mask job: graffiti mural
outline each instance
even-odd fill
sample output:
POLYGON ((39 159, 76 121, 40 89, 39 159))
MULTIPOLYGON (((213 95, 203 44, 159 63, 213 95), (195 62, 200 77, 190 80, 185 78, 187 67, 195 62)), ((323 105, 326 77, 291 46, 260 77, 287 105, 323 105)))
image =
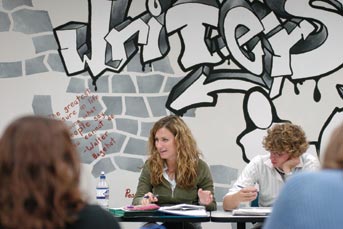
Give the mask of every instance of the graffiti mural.
POLYGON ((68 123, 83 164, 86 190, 92 194, 94 183, 101 171, 105 171, 111 181, 117 182, 113 192, 126 198, 119 203, 127 204, 133 198, 137 177, 146 158, 147 137, 154 122, 161 117, 173 113, 183 116, 192 129, 210 166, 215 184, 215 194, 219 203, 243 166, 255 155, 265 153, 261 143, 267 129, 275 123, 292 122, 305 127, 310 143, 309 153, 320 156, 334 127, 343 120, 341 116, 343 105, 342 67, 343 59, 342 0, 315 1, 305 0, 211 0, 72 0, 0 0, 0 90, 3 97, 0 128, 13 117, 25 113, 32 113, 61 119, 68 123))
MULTIPOLYGON (((233 1, 204 1, 200 0, 176 1, 147 1, 145 11, 133 19, 126 15, 132 2, 127 0, 115 1, 89 1, 89 23, 70 22, 55 29, 55 34, 59 43, 60 51, 66 71, 70 75, 85 71, 89 72, 96 88, 96 80, 107 71, 121 72, 138 51, 142 67, 166 56, 170 50, 169 37, 176 33, 180 39, 181 48, 178 58, 178 65, 186 74, 181 81, 172 88, 165 106, 172 112, 182 115, 189 109, 206 106, 215 106, 219 93, 248 93, 254 88, 266 90, 268 102, 272 104, 274 99, 282 94, 283 81, 288 80, 294 84, 294 90, 299 94, 298 85, 309 79, 317 82, 313 92, 313 101, 321 100, 321 92, 318 85, 321 78, 326 76, 341 68, 343 61, 343 53, 339 52, 342 38, 341 26, 343 22, 340 5, 337 1, 322 1, 323 5, 316 5, 309 1, 256 1, 248 2, 243 0, 233 1), (192 15, 186 12, 197 12, 192 15), (331 61, 323 61, 328 57, 331 61), (225 67, 222 63, 228 63, 225 67)), ((261 129, 267 129, 272 124, 272 120, 261 129)), ((244 159, 248 161, 244 151, 244 159)))

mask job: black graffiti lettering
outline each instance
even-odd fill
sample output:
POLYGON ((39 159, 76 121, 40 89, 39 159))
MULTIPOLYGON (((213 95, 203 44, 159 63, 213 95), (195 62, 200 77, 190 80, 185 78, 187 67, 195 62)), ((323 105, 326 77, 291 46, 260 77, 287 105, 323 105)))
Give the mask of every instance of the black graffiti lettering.
MULTIPOLYGON (((204 91, 211 95, 219 91, 236 90, 247 90, 254 86, 262 86, 270 90, 279 91, 281 78, 286 76, 291 80, 304 80, 328 74, 340 68, 343 62, 343 48, 341 27, 343 20, 339 6, 335 1, 326 1, 320 6, 313 7, 310 0, 306 1, 290 0, 286 1, 278 0, 267 0, 263 3, 256 1, 249 2, 244 0, 226 1, 221 5, 215 1, 209 3, 203 0, 174 1, 148 0, 146 5, 147 9, 133 19, 128 16, 131 0, 110 1, 104 0, 91 0, 90 19, 89 23, 70 22, 55 29, 55 34, 59 44, 59 50, 68 74, 72 75, 87 70, 95 80, 107 70, 120 72, 140 49, 142 65, 162 58, 168 54, 170 48, 169 37, 177 33, 181 43, 181 50, 177 62, 183 71, 192 70, 191 76, 200 66, 218 66, 225 61, 229 63, 227 68, 223 67, 215 72, 212 67, 208 73, 199 75, 192 83, 182 81, 178 85, 181 89, 172 91, 168 100, 171 109, 176 111, 193 105, 178 103, 177 99, 183 96, 172 95, 175 92, 192 90, 192 84, 203 84, 204 91), (236 78, 236 71, 229 67, 232 60, 242 73, 236 78), (238 86, 233 81, 247 82, 245 78, 249 78, 249 85, 238 86), (262 82, 251 77, 260 77, 262 82), (209 82, 215 85, 208 87, 209 82), (322 60, 330 57, 330 61, 322 60), (223 84, 223 80, 229 81, 223 84), (175 108, 172 104, 178 104, 175 108)), ((204 101, 195 101, 200 105, 209 103, 208 98, 204 101)))

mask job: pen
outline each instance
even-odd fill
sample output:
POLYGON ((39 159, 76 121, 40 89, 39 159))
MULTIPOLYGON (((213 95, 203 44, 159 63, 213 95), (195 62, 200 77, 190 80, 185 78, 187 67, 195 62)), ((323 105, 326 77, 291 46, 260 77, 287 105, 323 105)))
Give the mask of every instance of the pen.
MULTIPOLYGON (((238 185, 236 186, 242 189, 246 188, 247 187, 240 185, 238 185)), ((256 192, 258 192, 258 189, 256 189, 256 192)))
MULTIPOLYGON (((152 196, 154 197, 152 198, 158 198, 159 195, 157 194, 152 196)), ((150 196, 146 195, 142 198, 149 199, 149 197, 150 196)))

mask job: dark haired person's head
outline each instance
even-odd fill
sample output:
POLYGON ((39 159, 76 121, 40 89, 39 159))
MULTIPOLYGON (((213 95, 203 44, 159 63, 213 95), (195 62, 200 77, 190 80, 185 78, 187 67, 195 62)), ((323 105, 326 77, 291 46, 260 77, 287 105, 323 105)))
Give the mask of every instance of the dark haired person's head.
POLYGON ((72 222, 75 218, 77 213, 84 205, 79 188, 80 167, 80 163, 76 149, 70 137, 69 129, 62 121, 36 116, 25 116, 13 121, 5 130, 0 140, 0 224, 5 228, 53 228, 62 227, 68 222, 72 222))

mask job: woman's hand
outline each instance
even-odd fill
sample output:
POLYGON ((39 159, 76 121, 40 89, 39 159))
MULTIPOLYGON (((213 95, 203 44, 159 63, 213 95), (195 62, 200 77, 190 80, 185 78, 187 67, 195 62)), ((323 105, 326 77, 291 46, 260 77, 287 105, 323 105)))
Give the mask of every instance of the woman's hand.
POLYGON ((213 202, 213 193, 212 195, 211 191, 206 190, 202 190, 202 189, 201 187, 198 191, 199 204, 204 205, 208 205, 213 202))
POLYGON ((152 194, 154 193, 149 192, 145 194, 141 201, 142 206, 143 205, 147 205, 153 202, 158 202, 158 200, 157 195, 152 194))

